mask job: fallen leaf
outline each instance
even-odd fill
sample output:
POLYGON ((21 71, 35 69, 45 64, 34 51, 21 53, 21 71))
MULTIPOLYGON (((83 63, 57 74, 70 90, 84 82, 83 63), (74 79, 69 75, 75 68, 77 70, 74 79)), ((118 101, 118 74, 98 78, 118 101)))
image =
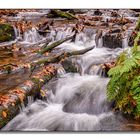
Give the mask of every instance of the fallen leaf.
POLYGON ((12 102, 12 106, 15 106, 14 102, 13 104, 12 102))
POLYGON ((4 111, 3 110, 2 114, 5 119, 7 117, 7 113, 4 111))

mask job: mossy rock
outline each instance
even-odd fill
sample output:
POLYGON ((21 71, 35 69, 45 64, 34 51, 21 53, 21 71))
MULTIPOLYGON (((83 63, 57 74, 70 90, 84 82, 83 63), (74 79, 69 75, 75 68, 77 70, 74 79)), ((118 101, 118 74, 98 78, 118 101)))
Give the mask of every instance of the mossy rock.
POLYGON ((14 28, 12 28, 14 27, 9 24, 0 24, 0 43, 10 41, 15 40, 16 37, 14 28))

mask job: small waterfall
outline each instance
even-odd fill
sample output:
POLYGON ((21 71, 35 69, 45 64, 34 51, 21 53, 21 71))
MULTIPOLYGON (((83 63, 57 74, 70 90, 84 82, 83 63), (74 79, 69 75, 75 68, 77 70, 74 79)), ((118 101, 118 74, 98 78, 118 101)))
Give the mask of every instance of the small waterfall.
POLYGON ((39 18, 42 16, 44 16, 49 12, 45 11, 47 12, 43 11, 45 12, 19 12, 19 13, 16 18, 18 20, 24 19, 25 20, 31 20, 39 18))
POLYGON ((122 42, 122 48, 126 49, 127 47, 128 49, 128 40, 131 35, 132 31, 130 30, 129 30, 125 32, 122 42))
POLYGON ((83 32, 81 33, 79 33, 76 37, 75 44, 80 46, 80 45, 88 47, 91 46, 96 46, 95 40, 95 36, 96 34, 95 33, 90 36, 86 36, 88 35, 83 32))
POLYGON ((53 39, 51 40, 53 41, 57 41, 67 37, 67 36, 71 36, 71 35, 75 33, 73 31, 72 33, 72 28, 70 27, 66 27, 62 28, 58 28, 56 31, 56 29, 52 29, 50 33, 49 38, 53 39))
MULTIPOLYGON (((102 68, 103 64, 112 60, 116 58, 123 49, 119 48, 113 49, 102 47, 102 40, 99 41, 99 46, 88 52, 82 55, 77 56, 73 57, 73 61, 77 64, 80 70, 80 74, 78 73, 67 73, 62 66, 58 64, 57 76, 46 84, 48 85, 43 87, 46 96, 46 100, 42 101, 38 100, 33 103, 22 109, 21 113, 8 123, 2 130, 3 131, 15 130, 26 131, 111 131, 115 130, 119 131, 121 130, 122 118, 113 113, 111 110, 112 103, 107 101, 106 92, 106 87, 108 83, 109 79, 104 77, 104 71, 102 68)), ((95 40, 95 32, 89 35, 86 31, 81 33, 77 34, 75 42, 68 41, 58 46, 59 49, 67 51, 79 50, 96 45, 95 40)), ((50 35, 54 40, 61 39, 72 33, 70 29, 66 29, 60 30, 56 31, 51 31, 50 35)), ((37 33, 34 30, 33 33, 37 33)), ((32 33, 28 33, 29 36, 32 33)), ((31 39, 32 40, 36 39, 31 39)))
POLYGON ((97 75, 105 77, 103 76, 105 76, 105 72, 103 68, 102 69, 102 65, 94 65, 90 67, 88 71, 88 74, 93 75, 97 75))
POLYGON ((33 44, 41 40, 42 38, 38 33, 36 29, 33 27, 32 29, 25 32, 23 36, 24 43, 28 43, 26 44, 30 43, 33 44))
POLYGON ((64 74, 66 74, 66 71, 65 70, 62 66, 58 68, 57 71, 57 77, 59 77, 64 74))
POLYGON ((106 101, 105 90, 108 79, 104 78, 101 78, 97 76, 91 76, 89 75, 85 76, 81 76, 77 74, 72 76, 71 74, 65 74, 62 78, 58 80, 56 87, 56 93, 49 92, 48 98, 48 102, 44 102, 39 100, 32 104, 26 108, 8 124, 2 129, 3 131, 7 130, 38 131, 93 131, 108 130, 119 129, 120 124, 115 115, 111 112, 110 112, 106 101))
POLYGON ((58 31, 57 32, 55 40, 60 40, 67 37, 68 36, 72 35, 73 33, 72 32, 72 28, 70 26, 69 28, 65 28, 61 29, 58 31))
POLYGON ((126 36, 122 41, 122 45, 124 49, 127 48, 128 48, 128 38, 126 36))

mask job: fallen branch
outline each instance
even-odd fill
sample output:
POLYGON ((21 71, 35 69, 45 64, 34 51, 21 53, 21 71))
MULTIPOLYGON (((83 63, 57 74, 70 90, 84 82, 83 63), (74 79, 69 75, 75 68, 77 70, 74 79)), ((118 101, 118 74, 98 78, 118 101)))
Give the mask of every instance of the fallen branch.
POLYGON ((43 46, 43 49, 38 52, 39 54, 43 54, 48 51, 50 51, 56 47, 67 41, 71 39, 73 39, 74 35, 72 35, 72 36, 64 38, 64 39, 57 41, 56 41, 53 43, 49 45, 43 46))
POLYGON ((32 65, 33 66, 35 67, 39 65, 44 64, 46 65, 50 63, 55 63, 60 61, 60 60, 65 58, 68 57, 76 55, 81 55, 93 49, 95 47, 90 47, 88 48, 76 51, 68 52, 64 52, 61 54, 53 56, 49 58, 42 59, 36 62, 33 62, 32 65))
POLYGON ((37 62, 33 62, 31 65, 31 72, 30 76, 31 76, 33 72, 36 68, 36 67, 41 65, 42 64, 46 65, 52 63, 56 63, 67 57, 68 57, 76 55, 81 55, 93 49, 95 47, 91 47, 81 50, 69 52, 63 52, 62 54, 53 56, 52 57, 39 60, 37 62))

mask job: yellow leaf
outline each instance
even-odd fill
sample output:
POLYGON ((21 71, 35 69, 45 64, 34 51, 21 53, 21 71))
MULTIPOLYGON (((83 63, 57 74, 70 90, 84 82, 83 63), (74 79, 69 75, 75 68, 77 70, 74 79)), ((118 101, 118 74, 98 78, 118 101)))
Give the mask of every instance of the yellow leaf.
POLYGON ((5 119, 7 117, 7 113, 4 111, 3 110, 2 114, 5 119))
POLYGON ((12 106, 15 106, 14 102, 13 104, 12 102, 12 106))
POLYGON ((42 90, 40 90, 42 98, 43 97, 45 97, 45 92, 42 90))
POLYGON ((44 82, 44 80, 42 79, 38 79, 41 81, 39 82, 44 82))

